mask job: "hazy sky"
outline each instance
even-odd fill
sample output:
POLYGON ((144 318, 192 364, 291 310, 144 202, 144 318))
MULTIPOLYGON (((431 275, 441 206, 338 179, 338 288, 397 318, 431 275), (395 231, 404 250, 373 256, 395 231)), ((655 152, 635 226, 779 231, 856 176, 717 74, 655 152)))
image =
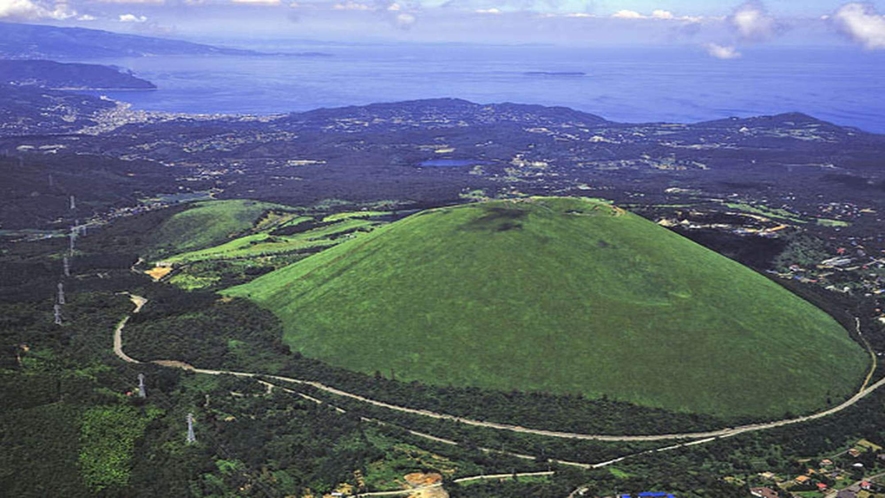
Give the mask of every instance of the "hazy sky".
POLYGON ((275 39, 308 39, 358 42, 379 41, 515 43, 547 43, 584 46, 677 44, 703 46, 713 58, 740 58, 744 49, 771 44, 830 46, 855 45, 859 51, 885 49, 885 0, 860 3, 831 0, 777 0, 737 2, 716 2, 695 0, 217 0, 0 0, 1 21, 43 23, 202 40, 228 41, 232 45, 246 41, 259 42, 275 39))

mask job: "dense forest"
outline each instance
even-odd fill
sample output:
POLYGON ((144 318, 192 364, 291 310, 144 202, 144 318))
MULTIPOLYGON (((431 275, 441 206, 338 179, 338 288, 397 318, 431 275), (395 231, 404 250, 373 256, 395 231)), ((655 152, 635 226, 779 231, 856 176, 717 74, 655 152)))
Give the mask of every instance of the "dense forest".
POLYGON ((0 228, 6 229, 41 228, 65 229, 76 220, 83 221, 107 213, 110 209, 128 207, 138 204, 138 200, 161 192, 174 190, 173 183, 177 175, 170 168, 148 161, 125 161, 96 155, 40 154, 28 154, 26 150, 15 153, 0 151, 0 174, 4 179, 0 189, 0 228), (59 224, 63 217, 68 224, 59 224))

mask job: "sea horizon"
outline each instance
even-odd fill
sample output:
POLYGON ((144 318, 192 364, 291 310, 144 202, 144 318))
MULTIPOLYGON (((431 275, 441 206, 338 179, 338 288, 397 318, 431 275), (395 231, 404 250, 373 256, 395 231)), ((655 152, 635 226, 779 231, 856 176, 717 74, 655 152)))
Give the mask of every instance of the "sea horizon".
POLYGON ((483 104, 507 102, 569 107, 617 122, 634 123, 659 122, 691 123, 718 119, 801 112, 822 120, 875 133, 885 133, 885 106, 877 81, 885 81, 885 54, 872 54, 849 48, 768 47, 745 51, 738 60, 713 60, 701 49, 672 48, 573 48, 548 46, 450 45, 426 44, 361 46, 304 44, 287 46, 290 53, 323 52, 329 56, 262 55, 258 56, 190 56, 99 59, 88 62, 119 65, 156 84, 159 89, 148 92, 107 91, 93 92, 129 103, 137 110, 200 114, 270 115, 329 108, 436 98, 456 98, 483 104))

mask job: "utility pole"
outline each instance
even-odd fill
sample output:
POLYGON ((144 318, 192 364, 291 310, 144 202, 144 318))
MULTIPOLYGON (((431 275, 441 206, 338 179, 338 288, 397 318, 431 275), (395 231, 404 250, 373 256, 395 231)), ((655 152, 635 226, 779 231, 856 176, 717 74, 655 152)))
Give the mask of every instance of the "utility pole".
POLYGON ((64 305, 66 304, 63 286, 63 283, 59 282, 57 288, 58 286, 58 301, 57 301, 59 305, 64 305))
POLYGON ((70 277, 70 262, 69 258, 66 254, 63 258, 64 272, 64 276, 66 277, 70 277))
POLYGON ((70 197, 70 210, 74 211, 76 209, 75 198, 72 194, 70 197))
POLYGON ((193 426, 193 421, 194 421, 192 413, 188 413, 187 418, 188 427, 187 438, 187 444, 191 444, 196 442, 193 426))
POLYGON ((62 325, 61 309, 61 305, 60 305, 56 303, 54 306, 55 325, 62 325))
POLYGON ((139 391, 139 397, 142 398, 146 398, 146 392, 144 383, 144 379, 145 377, 143 373, 139 373, 138 375, 139 385, 138 389, 139 391))

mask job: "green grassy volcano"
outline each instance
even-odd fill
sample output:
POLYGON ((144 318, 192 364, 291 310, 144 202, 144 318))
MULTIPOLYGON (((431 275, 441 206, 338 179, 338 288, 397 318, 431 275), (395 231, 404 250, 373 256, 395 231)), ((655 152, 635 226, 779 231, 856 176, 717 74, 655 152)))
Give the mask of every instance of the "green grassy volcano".
POLYGON ((865 353, 831 317, 753 271, 639 217, 603 203, 575 198, 537 198, 525 201, 504 201, 429 210, 379 229, 229 291, 229 295, 246 296, 275 312, 284 321, 288 345, 304 354, 356 371, 394 373, 397 379, 439 384, 602 396, 671 410, 722 415, 780 416, 787 412, 808 412, 840 401, 857 388, 869 363, 865 353))

